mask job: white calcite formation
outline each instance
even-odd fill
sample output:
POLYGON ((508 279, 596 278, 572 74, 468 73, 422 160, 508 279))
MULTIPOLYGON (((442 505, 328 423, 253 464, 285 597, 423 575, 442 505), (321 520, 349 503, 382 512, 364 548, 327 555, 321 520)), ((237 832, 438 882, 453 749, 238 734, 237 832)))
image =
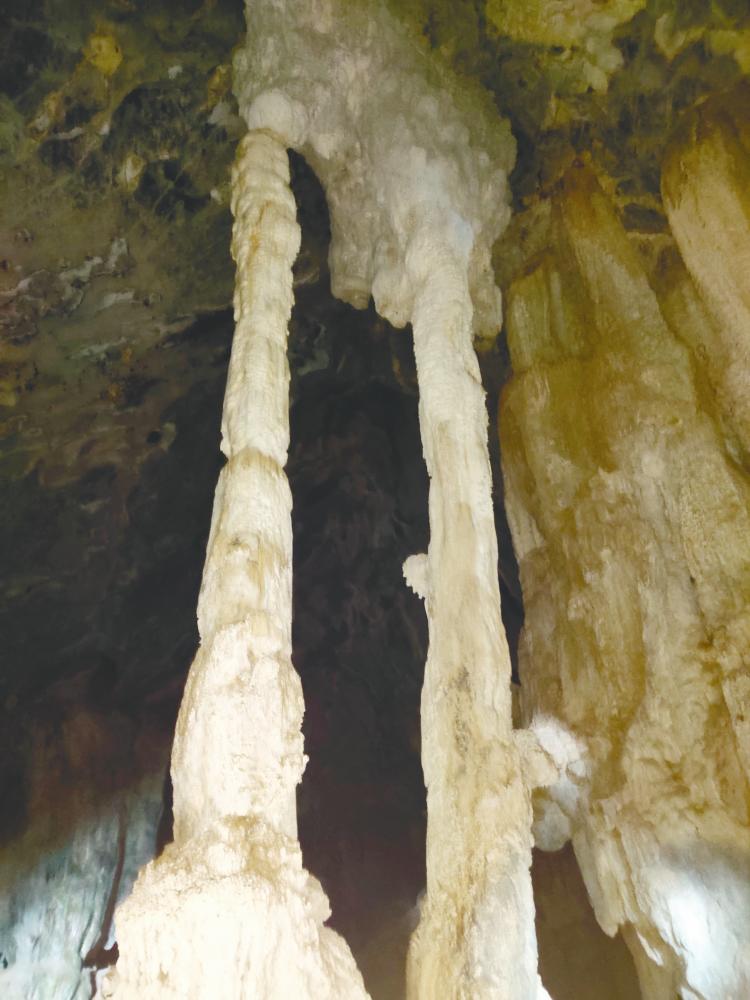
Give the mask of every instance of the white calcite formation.
POLYGON ((120 959, 109 989, 118 1000, 235 1000, 239 997, 261 1000, 364 1000, 367 994, 346 943, 323 923, 331 913, 321 886, 304 870, 296 830, 295 790, 305 766, 301 730, 303 703, 300 681, 291 664, 292 553, 291 496, 284 469, 289 441, 287 327, 292 305, 292 267, 300 241, 285 145, 273 132, 254 131, 241 143, 233 176, 234 254, 237 265, 234 338, 223 414, 222 449, 227 458, 217 489, 198 611, 201 645, 190 673, 178 721, 172 763, 176 840, 142 872, 131 897, 118 911, 116 920, 120 959))
POLYGON ((501 621, 485 403, 472 337, 497 333, 502 313, 490 265, 491 246, 508 221, 506 179, 515 153, 507 126, 479 92, 465 91, 427 59, 382 6, 317 0, 289 3, 255 0, 247 5, 248 39, 235 64, 240 109, 251 129, 272 129, 307 158, 325 188, 333 226, 330 259, 333 293, 360 307, 373 296, 377 310, 397 327, 412 322, 420 393, 420 426, 430 479, 430 551, 407 561, 406 576, 425 599, 431 637, 422 700, 423 764, 428 795, 427 891, 408 961, 408 995, 425 1000, 530 1000, 545 995, 538 978, 533 902, 529 872, 532 847, 530 785, 534 777, 534 739, 528 734, 517 740, 512 731, 509 658, 501 621))
MULTIPOLYGON (((525 717, 541 713, 559 722, 560 732, 540 728, 540 741, 560 763, 563 776, 550 790, 537 793, 536 834, 540 845, 554 850, 570 836, 599 922, 610 935, 621 929, 636 959, 644 997, 737 1000, 750 995, 750 792, 747 750, 747 666, 750 584, 750 482, 735 461, 699 379, 709 383, 717 368, 700 374, 700 360, 675 338, 659 305, 634 248, 594 177, 584 166, 574 166, 552 200, 543 252, 529 262, 509 293, 507 324, 514 374, 500 408, 507 507, 520 569, 526 617, 520 652, 525 717)), ((707 288, 719 267, 712 244, 736 241, 735 252, 749 252, 739 238, 746 219, 730 223, 731 192, 713 190, 707 205, 688 191, 682 203, 673 198, 689 265, 707 288), (686 212, 690 204, 715 221, 702 238, 686 212)), ((738 343, 745 330, 738 305, 747 288, 734 262, 710 298, 712 308, 724 307, 725 337, 738 343)), ((740 385, 740 350, 730 386, 740 385)), ((727 396, 719 409, 727 421, 732 413, 727 396)))
POLYGON ((366 3, 337 0, 253 0, 247 3, 248 40, 235 59, 235 88, 248 128, 273 128, 291 148, 301 151, 325 188, 331 220, 332 237, 330 255, 332 290, 337 297, 363 308, 373 296, 378 312, 398 328, 411 321, 421 288, 416 257, 446 244, 467 273, 473 308, 473 325, 478 334, 496 335, 501 319, 500 296, 494 282, 490 260, 492 244, 508 222, 507 175, 514 161, 514 143, 507 123, 500 119, 490 97, 479 88, 461 86, 412 40, 379 2, 366 3))

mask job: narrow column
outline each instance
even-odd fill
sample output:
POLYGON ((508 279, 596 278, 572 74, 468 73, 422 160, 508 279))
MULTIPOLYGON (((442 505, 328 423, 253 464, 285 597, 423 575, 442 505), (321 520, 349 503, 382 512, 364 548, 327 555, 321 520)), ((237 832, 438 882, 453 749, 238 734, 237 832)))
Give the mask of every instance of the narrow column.
POLYGON ((289 442, 287 328, 293 302, 291 269, 301 242, 285 147, 268 132, 251 132, 243 142, 233 171, 232 206, 234 214, 233 253, 237 266, 235 293, 235 330, 224 403, 221 447, 228 460, 218 481, 198 610, 201 648, 190 674, 178 720, 172 761, 176 841, 181 842, 221 816, 252 815, 296 840, 295 790, 304 769, 301 728, 303 709, 301 684, 291 662, 292 577, 291 493, 284 470, 289 442))
POLYGON ((420 394, 420 427, 430 483, 429 507, 431 538, 428 556, 413 556, 404 567, 407 579, 425 599, 429 625, 429 647, 422 698, 422 760, 428 795, 427 892, 419 926, 411 942, 408 967, 408 996, 414 1000, 461 998, 478 1000, 529 1000, 546 995, 538 980, 533 898, 529 870, 532 846, 530 793, 522 778, 521 760, 512 732, 509 656, 501 619, 485 401, 472 340, 472 307, 465 264, 448 242, 438 243, 427 234, 411 246, 406 266, 417 290, 413 313, 414 342, 420 394))
POLYGON ((108 991, 120 1000, 365 1000, 367 994, 346 943, 323 924, 331 912, 321 886, 304 870, 297 836, 295 790, 304 769, 301 684, 291 662, 292 566, 291 495, 284 470, 289 440, 287 330, 293 300, 292 266, 300 241, 285 145, 271 131, 255 131, 241 142, 233 175, 234 255, 237 265, 234 338, 223 413, 222 449, 228 460, 217 487, 198 610, 201 645, 190 672, 178 720, 172 762, 176 841, 140 874, 132 895, 115 916, 120 959, 108 991))

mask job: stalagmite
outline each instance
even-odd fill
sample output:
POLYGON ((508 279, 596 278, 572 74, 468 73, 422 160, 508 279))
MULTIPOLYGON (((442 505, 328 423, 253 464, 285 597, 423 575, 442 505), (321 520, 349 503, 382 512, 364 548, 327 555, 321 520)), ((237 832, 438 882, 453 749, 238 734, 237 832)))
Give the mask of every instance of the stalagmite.
POLYGON ((178 720, 172 762, 176 840, 140 875, 133 894, 115 916, 120 956, 112 989, 117 1000, 238 998, 265 1000, 366 998, 364 986, 346 944, 323 924, 330 912, 321 887, 303 868, 297 837, 295 791, 304 767, 301 728, 303 708, 301 685, 291 663, 291 576, 292 568, 291 495, 284 471, 289 437, 286 337, 292 302, 292 266, 300 240, 285 146, 272 132, 251 132, 240 146, 233 177, 234 254, 237 265, 234 338, 223 414, 222 449, 228 460, 218 483, 198 610, 201 645, 189 677, 178 720))
POLYGON ((535 831, 538 844, 555 850, 570 835, 600 924, 610 935, 621 927, 636 958, 644 997, 737 1000, 750 995, 750 790, 747 767, 747 724, 739 678, 745 676, 750 620, 750 484, 726 453, 723 437, 696 392, 690 355, 669 330, 634 249, 592 174, 581 165, 572 167, 552 202, 543 254, 529 262, 508 296, 508 334, 514 372, 500 411, 507 507, 520 568, 526 617, 520 652, 525 716, 543 713, 567 731, 565 777, 547 792, 537 794, 535 831))

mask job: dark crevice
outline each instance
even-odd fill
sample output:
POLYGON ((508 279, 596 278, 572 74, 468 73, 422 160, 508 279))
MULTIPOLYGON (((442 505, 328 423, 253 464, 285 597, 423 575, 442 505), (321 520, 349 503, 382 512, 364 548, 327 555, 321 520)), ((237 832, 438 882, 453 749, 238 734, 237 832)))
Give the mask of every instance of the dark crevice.
MULTIPOLYGON (((348 939, 374 998, 390 996, 392 984, 402 978, 412 908, 424 883, 425 794, 419 756, 419 705, 427 638, 422 603, 405 587, 401 569, 404 558, 427 547, 427 474, 422 460, 410 333, 389 328, 371 309, 361 313, 333 299, 325 271, 316 283, 298 285, 290 339, 294 403, 291 413, 291 443, 288 471, 294 499, 294 663, 302 678, 306 707, 304 734, 309 761, 298 796, 300 837, 306 865, 320 879, 332 905, 332 925, 348 939)), ((303 161, 293 159, 293 183, 304 233, 298 272, 308 259, 325 260, 330 229, 322 190, 303 161)))

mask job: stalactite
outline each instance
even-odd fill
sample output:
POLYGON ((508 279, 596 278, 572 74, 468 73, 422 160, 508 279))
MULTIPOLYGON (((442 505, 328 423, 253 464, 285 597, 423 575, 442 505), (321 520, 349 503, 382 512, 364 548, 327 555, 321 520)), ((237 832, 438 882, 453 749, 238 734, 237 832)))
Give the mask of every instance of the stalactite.
POLYGON ((320 885, 304 870, 296 832, 295 790, 304 768, 301 729, 303 706, 301 686, 291 662, 291 496, 283 467, 289 446, 287 328, 292 302, 292 265, 300 244, 285 145, 271 132, 251 132, 240 146, 233 177, 234 253, 236 262, 235 331, 224 406, 222 449, 228 460, 218 483, 198 610, 201 645, 189 677, 178 721, 172 761, 176 841, 141 873, 133 894, 116 916, 120 957, 113 989, 118 1000, 256 997, 261 1000, 366 998, 364 986, 345 943, 323 924, 330 912, 320 885))
POLYGON ((538 712, 559 720, 582 751, 577 759, 572 744, 564 782, 537 796, 536 842, 553 849, 570 835, 599 921, 608 934, 622 928, 639 968, 643 995, 650 1000, 676 995, 713 1000, 744 997, 750 990, 746 921, 750 908, 750 788, 743 770, 743 721, 726 690, 744 656, 750 576, 750 487, 726 454, 722 436, 697 395, 689 352, 672 336, 634 250, 590 170, 573 167, 553 200, 544 252, 527 266, 510 291, 507 320, 514 375, 501 404, 501 427, 507 508, 519 563, 526 615, 520 653, 526 718, 538 712))

